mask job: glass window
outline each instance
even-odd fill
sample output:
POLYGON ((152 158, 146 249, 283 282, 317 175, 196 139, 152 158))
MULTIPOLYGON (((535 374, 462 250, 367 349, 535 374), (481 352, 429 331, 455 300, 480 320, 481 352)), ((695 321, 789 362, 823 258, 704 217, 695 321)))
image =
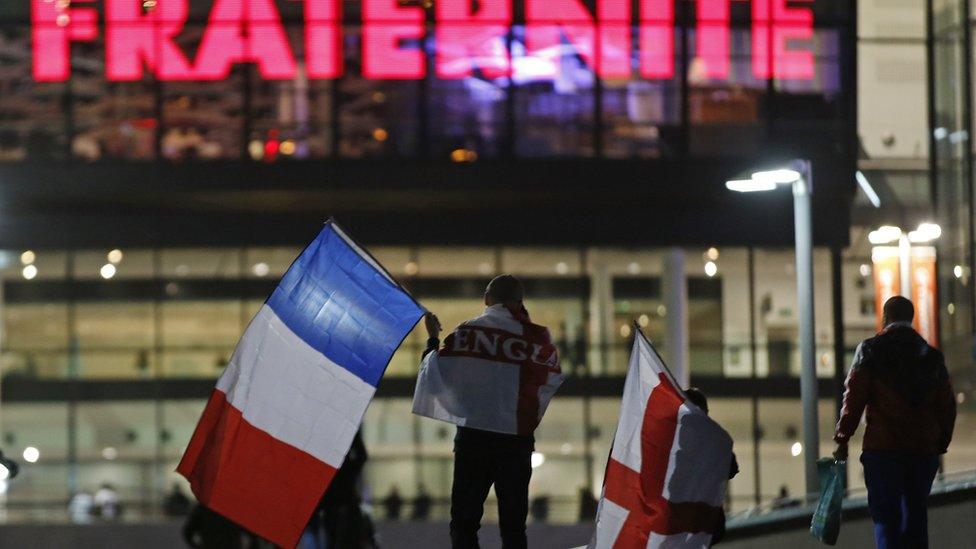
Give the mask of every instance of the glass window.
POLYGON ((75 306, 76 340, 78 347, 78 375, 82 377, 117 378, 149 378, 155 371, 156 355, 154 351, 154 304, 150 302, 82 302, 75 306))
POLYGON ((77 251, 73 255, 74 278, 79 279, 92 279, 96 280, 119 279, 149 279, 154 278, 154 266, 155 260, 153 252, 149 250, 123 250, 117 249, 103 250, 77 251))
MULTIPOLYGON (((244 148, 243 75, 248 69, 240 65, 235 65, 225 79, 196 82, 166 82, 163 86, 163 97, 161 151, 164 158, 174 161, 205 159, 240 159, 244 148)), ((184 52, 197 52, 203 33, 204 26, 188 23, 174 40, 184 52)))
POLYGON ((681 120, 681 76, 683 72, 680 58, 674 45, 680 43, 681 37, 680 29, 648 25, 634 30, 634 36, 640 36, 641 45, 632 48, 630 61, 631 73, 627 78, 602 78, 603 140, 604 156, 611 158, 656 158, 673 156, 680 152, 683 140, 680 132, 681 120), (662 43, 663 58, 641 50, 641 46, 648 50, 651 44, 642 44, 645 32, 649 41, 658 41, 662 43))
POLYGON ((225 301, 186 301, 164 302, 162 306, 162 328, 161 339, 163 343, 162 375, 169 377, 213 377, 218 376, 229 360, 249 318, 240 301, 229 300, 225 301))
POLYGON ((516 155, 525 157, 590 156, 595 155, 594 132, 594 74, 582 57, 582 50, 593 51, 592 39, 576 46, 568 45, 568 38, 563 36, 555 24, 540 24, 539 31, 551 30, 558 39, 545 50, 534 53, 528 52, 525 26, 513 26, 514 43, 511 50, 514 67, 516 136, 516 155))
POLYGON ((493 276, 496 272, 496 251, 492 248, 459 247, 453 248, 434 248, 422 247, 417 250, 417 257, 419 272, 422 276, 469 276, 483 278, 493 276))
POLYGON ((156 403, 141 401, 85 402, 77 404, 77 489, 93 492, 103 485, 108 484, 119 493, 123 515, 128 511, 137 511, 131 504, 145 498, 154 484, 150 479, 153 470, 152 465, 158 443, 158 426, 156 422, 156 403))
MULTIPOLYGON (((363 76, 361 52, 362 48, 361 26, 347 25, 344 30, 345 74, 338 80, 340 101, 339 110, 340 156, 348 158, 357 158, 383 156, 412 156, 418 154, 418 116, 420 101, 420 82, 409 80, 384 80, 368 79, 363 76)), ((405 41, 399 46, 406 49, 418 44, 405 41)))
POLYGON ((167 249, 161 250, 161 273, 164 278, 237 278, 241 276, 241 253, 239 249, 224 249, 211 248, 207 249, 167 249))
POLYGON ((302 251, 300 248, 284 247, 262 247, 260 248, 250 248, 246 250, 246 270, 245 277, 276 279, 283 275, 302 251))
POLYGON ((46 511, 63 512, 62 503, 68 496, 67 468, 65 464, 68 446, 68 406, 64 403, 20 403, 4 402, 2 410, 3 422, 3 449, 6 455, 18 462, 21 468, 19 475, 14 481, 0 483, 0 492, 6 491, 7 520, 16 520, 18 516, 18 504, 30 503, 31 507, 22 510, 29 513, 32 509, 38 512, 34 519, 42 519, 46 511), (23 452, 28 447, 36 448, 39 453, 35 464, 22 459, 23 452), (58 505, 50 509, 36 508, 52 501, 57 501, 58 505))
POLYGON ((66 157, 67 143, 66 118, 63 106, 66 85, 58 82, 36 83, 32 75, 32 65, 23 57, 31 51, 31 26, 26 25, 0 25, 0 42, 6 51, 22 53, 11 58, 6 56, 0 64, 0 96, 4 97, 0 105, 0 162, 62 160, 66 157))
POLYGON ((4 306, 4 359, 3 368, 5 376, 20 375, 30 378, 60 378, 68 375, 68 351, 69 347, 68 326, 68 309, 64 304, 46 303, 17 303, 4 306))
MULTIPOLYGON (((86 161, 95 161, 105 159, 150 160, 156 157, 156 137, 158 122, 156 115, 156 86, 148 72, 144 70, 142 78, 132 82, 108 82, 105 73, 105 48, 104 37, 91 42, 79 41, 72 43, 71 107, 73 112, 74 134, 72 138, 71 151, 74 158, 86 161)), ((118 32, 128 32, 129 29, 120 28, 118 32)))

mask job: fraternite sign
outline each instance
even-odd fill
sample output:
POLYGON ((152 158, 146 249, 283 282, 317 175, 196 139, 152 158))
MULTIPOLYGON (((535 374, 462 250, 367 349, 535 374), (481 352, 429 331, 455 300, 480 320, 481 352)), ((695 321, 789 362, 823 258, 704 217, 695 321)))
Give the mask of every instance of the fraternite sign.
MULTIPOLYGON (((226 79, 235 63, 254 63, 263 79, 295 79, 299 65, 274 0, 214 0, 199 46, 192 59, 177 43, 188 22, 189 0, 102 0, 102 14, 92 0, 31 0, 33 78, 42 82, 57 82, 69 79, 72 43, 103 41, 106 78, 111 81, 139 81, 147 72, 160 81, 202 81, 226 79)), ((638 0, 637 21, 633 20, 630 0, 596 0, 595 16, 578 0, 524 0, 524 58, 542 61, 541 67, 551 66, 567 43, 603 78, 620 78, 671 79, 675 71, 675 0, 638 0), (637 68, 632 63, 634 46, 637 50, 637 68)), ((431 67, 441 79, 469 78, 476 68, 486 79, 517 75, 520 69, 509 48, 513 16, 512 0, 434 0, 434 38, 437 51, 431 67)), ((751 66, 754 77, 805 80, 815 77, 812 0, 751 0, 751 66)), ((374 79, 425 79, 428 68, 419 42, 427 35, 424 8, 394 0, 361 0, 362 25, 361 60, 363 77, 374 79)), ((310 79, 333 79, 343 74, 342 0, 288 0, 302 3, 304 70, 310 79)), ((730 72, 731 30, 730 0, 696 0, 695 49, 708 79, 727 79, 730 72)))

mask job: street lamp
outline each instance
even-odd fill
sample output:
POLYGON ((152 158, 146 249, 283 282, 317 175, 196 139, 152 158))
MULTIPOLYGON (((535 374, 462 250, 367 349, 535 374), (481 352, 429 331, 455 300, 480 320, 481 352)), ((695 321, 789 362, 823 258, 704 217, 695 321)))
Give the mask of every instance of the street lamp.
POLYGON ((791 185, 794 199, 797 292, 799 320, 799 335, 801 366, 800 384, 803 421, 804 468, 807 494, 819 492, 819 483, 816 463, 819 456, 818 410, 814 320, 812 217, 811 207, 812 177, 810 161, 797 159, 790 162, 788 166, 775 169, 753 172, 750 178, 726 181, 726 188, 739 192, 752 192, 771 191, 782 185, 791 185))

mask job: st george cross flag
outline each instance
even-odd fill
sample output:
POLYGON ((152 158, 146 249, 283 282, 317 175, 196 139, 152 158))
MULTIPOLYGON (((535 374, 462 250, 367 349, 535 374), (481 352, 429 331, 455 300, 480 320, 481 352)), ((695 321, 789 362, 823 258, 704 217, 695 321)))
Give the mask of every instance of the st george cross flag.
POLYGON ((355 243, 334 223, 329 221, 313 242, 301 253, 248 326, 215 388, 177 470, 191 482, 192 490, 202 504, 264 538, 284 547, 295 547, 313 511, 347 453, 367 407, 394 352, 422 315, 423 310, 368 253, 355 243))
POLYGON ((526 311, 498 304, 487 307, 483 315, 466 322, 445 338, 442 348, 428 353, 421 366, 416 386, 413 405, 413 413, 466 427, 508 434, 531 435, 541 420, 551 399, 563 380, 557 351, 546 328, 531 322, 526 311))
POLYGON ((589 547, 603 549, 666 548, 708 548, 712 535, 722 518, 722 510, 732 454, 732 439, 720 426, 687 399, 650 343, 638 329, 636 334, 625 384, 619 422, 606 472, 603 494, 598 511, 595 534, 589 547))

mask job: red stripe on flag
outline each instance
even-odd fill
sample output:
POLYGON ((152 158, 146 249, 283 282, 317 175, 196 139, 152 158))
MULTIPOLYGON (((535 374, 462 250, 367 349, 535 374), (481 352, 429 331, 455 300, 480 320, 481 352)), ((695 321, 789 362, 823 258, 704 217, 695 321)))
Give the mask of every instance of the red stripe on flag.
POLYGON ((614 549, 633 549, 646 547, 651 532, 666 535, 687 532, 713 532, 722 509, 698 502, 672 503, 663 497, 671 450, 677 430, 678 412, 684 400, 663 373, 659 375, 660 382, 652 391, 646 403, 641 431, 641 472, 635 471, 611 458, 608 463, 605 484, 605 498, 629 511, 614 544, 614 549))
POLYGON ((222 391, 215 390, 212 395, 177 470, 190 481, 193 492, 201 503, 247 529, 281 546, 295 547, 314 509, 336 472, 334 468, 305 452, 278 440, 247 422, 240 411, 231 405, 222 391))

